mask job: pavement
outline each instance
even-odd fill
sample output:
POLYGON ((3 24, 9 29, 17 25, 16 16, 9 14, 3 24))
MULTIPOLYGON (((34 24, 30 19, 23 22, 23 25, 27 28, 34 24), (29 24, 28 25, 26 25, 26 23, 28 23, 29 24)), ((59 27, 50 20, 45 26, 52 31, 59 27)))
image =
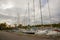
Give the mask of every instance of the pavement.
POLYGON ((58 40, 56 39, 45 37, 38 36, 34 35, 35 36, 28 35, 30 36, 26 35, 19 35, 15 33, 6 32, 4 31, 0 31, 0 40, 58 40))

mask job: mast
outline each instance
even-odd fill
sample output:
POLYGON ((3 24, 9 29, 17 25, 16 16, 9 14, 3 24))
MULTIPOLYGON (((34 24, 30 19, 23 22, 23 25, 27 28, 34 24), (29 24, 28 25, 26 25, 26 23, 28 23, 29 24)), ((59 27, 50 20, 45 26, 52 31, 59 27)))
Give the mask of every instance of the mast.
POLYGON ((17 23, 19 26, 20 22, 20 16, 18 8, 16 9, 17 13, 17 23))
POLYGON ((35 0, 33 0, 33 7, 34 19, 34 25, 35 23, 35 0))
POLYGON ((28 14, 29 20, 28 18, 29 22, 28 25, 30 25, 30 13, 29 4, 30 6, 29 0, 28 1, 28 7, 27 12, 28 10, 28 14))
POLYGON ((42 0, 39 0, 40 12, 41 16, 40 14, 41 18, 41 25, 43 25, 43 21, 42 12, 41 1, 42 0))
POLYGON ((25 9, 24 20, 24 26, 27 25, 26 18, 27 12, 27 8, 25 9))
POLYGON ((51 14, 49 4, 49 0, 47 0, 48 4, 48 8, 49 16, 51 26, 52 28, 51 16, 51 14))
POLYGON ((26 9, 25 9, 24 20, 23 24, 24 23, 23 25, 27 24, 26 23, 26 16, 25 18, 26 14, 26 9))

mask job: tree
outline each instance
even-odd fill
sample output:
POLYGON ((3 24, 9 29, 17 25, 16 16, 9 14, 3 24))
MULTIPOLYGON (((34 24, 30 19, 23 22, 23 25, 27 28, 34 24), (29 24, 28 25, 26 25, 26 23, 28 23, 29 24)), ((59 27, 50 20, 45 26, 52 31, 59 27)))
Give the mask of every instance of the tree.
POLYGON ((7 26, 7 24, 5 23, 0 23, 0 30, 5 30, 7 26))
POLYGON ((22 24, 20 24, 19 23, 18 28, 23 28, 22 24))

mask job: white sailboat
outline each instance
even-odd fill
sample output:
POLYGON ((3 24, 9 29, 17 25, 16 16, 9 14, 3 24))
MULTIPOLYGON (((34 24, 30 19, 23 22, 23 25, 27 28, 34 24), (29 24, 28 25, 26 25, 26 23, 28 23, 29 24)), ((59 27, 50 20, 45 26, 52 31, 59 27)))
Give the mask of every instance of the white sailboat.
MULTIPOLYGON (((35 31, 32 29, 27 29, 21 32, 24 32, 22 33, 31 34, 35 34, 35 31)), ((28 1, 28 11, 27 9, 28 13, 29 18, 30 17, 30 13, 29 6, 30 5, 29 0, 28 1)), ((33 1, 33 7, 34 5, 34 0, 33 1)), ((28 25, 30 25, 30 21, 29 19, 29 24, 28 25)), ((35 10, 34 7, 33 10, 35 10)), ((35 14, 35 11, 34 12, 35 14)), ((29 27, 30 26, 28 26, 28 27, 29 27)))

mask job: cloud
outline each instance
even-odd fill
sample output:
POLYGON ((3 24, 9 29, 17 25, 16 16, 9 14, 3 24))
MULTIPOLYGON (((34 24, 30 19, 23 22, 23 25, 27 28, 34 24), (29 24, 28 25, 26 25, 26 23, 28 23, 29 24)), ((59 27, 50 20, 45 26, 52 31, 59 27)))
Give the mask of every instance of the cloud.
MULTIPOLYGON (((59 10, 60 10, 59 3, 60 3, 60 0, 49 0, 50 16, 51 16, 51 23, 57 23, 60 22, 59 20, 60 18, 59 18, 60 17, 59 14, 60 14, 59 10)), ((47 18, 47 17, 49 17, 49 11, 48 11, 48 3, 45 6, 46 7, 42 8, 43 16, 46 16, 42 18, 45 19, 44 21, 46 20, 46 21, 48 21, 47 23, 50 22, 47 19, 50 19, 50 18, 47 18), (47 19, 45 19, 46 17, 47 19)))
MULTIPOLYGON (((41 13, 40 13, 40 7, 39 6, 40 4, 39 4, 39 0, 35 0, 34 6, 35 6, 35 14, 34 14, 34 10, 33 9, 34 8, 33 6, 33 0, 6 0, 6 1, 2 0, 2 1, 0 1, 0 13, 1 15, 0 15, 0 21, 1 19, 6 20, 7 19, 7 20, 10 20, 8 23, 17 23, 17 20, 18 20, 17 16, 18 17, 18 14, 17 13, 19 13, 19 19, 21 24, 31 24, 32 25, 32 24, 41 24, 41 13), (29 13, 28 13, 28 1, 29 1, 29 13), (14 20, 14 22, 12 20, 14 20), (4 5, 2 6, 2 5, 4 5), (31 13, 29 14, 29 13, 31 13), (5 7, 4 7, 5 6, 5 7)), ((60 18, 59 17, 60 17, 60 11, 59 10, 60 10, 60 6, 59 6, 60 0, 49 0, 49 2, 46 2, 47 0, 42 0, 42 16, 43 16, 43 23, 46 24, 50 23, 50 18, 49 18, 48 3, 49 3, 50 13, 51 14, 51 21, 52 23, 57 23, 60 22, 60 18)))
POLYGON ((0 0, 1 7, 0 5, 0 9, 4 9, 13 8, 14 7, 14 3, 12 1, 8 0, 2 0, 1 2, 0 0))

